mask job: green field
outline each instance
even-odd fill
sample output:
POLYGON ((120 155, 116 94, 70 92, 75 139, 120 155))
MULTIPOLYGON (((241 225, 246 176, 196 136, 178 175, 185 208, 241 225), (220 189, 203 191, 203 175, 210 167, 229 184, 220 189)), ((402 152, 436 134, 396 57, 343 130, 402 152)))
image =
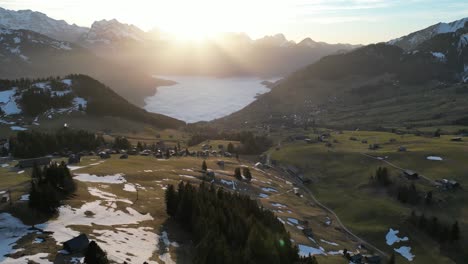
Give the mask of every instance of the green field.
MULTIPOLYGON (((168 184, 177 184, 182 180, 197 184, 201 183, 201 158, 183 157, 160 160, 153 157, 131 156, 125 160, 119 159, 117 155, 113 155, 111 159, 101 160, 97 157, 84 157, 80 164, 81 168, 73 170, 74 174, 84 173, 101 176, 112 175, 122 173, 128 183, 139 186, 138 201, 136 192, 124 190, 124 184, 111 184, 76 181, 78 185, 78 191, 70 199, 63 201, 66 205, 77 209, 88 203, 101 200, 89 192, 92 188, 114 195, 119 199, 126 199, 132 202, 131 208, 142 214, 150 214, 155 220, 141 222, 137 225, 112 226, 90 225, 71 225, 72 229, 89 235, 99 241, 99 237, 95 237, 95 232, 109 230, 116 231, 120 228, 135 227, 152 227, 157 233, 164 229, 168 232, 170 241, 175 241, 181 246, 168 248, 172 258, 179 263, 190 263, 192 249, 189 242, 190 236, 169 219, 165 211, 164 196, 164 186, 168 184)), ((234 190, 231 183, 235 183, 235 191, 248 195, 253 199, 257 199, 261 205, 275 212, 286 223, 288 218, 294 218, 303 221, 307 220, 308 224, 300 222, 300 226, 308 226, 312 228, 317 244, 309 240, 296 225, 284 224, 296 243, 318 248, 322 247, 325 252, 336 251, 346 248, 350 250, 357 248, 358 244, 340 230, 332 216, 314 204, 306 196, 300 197, 292 192, 293 184, 286 178, 273 170, 266 171, 255 169, 251 163, 238 161, 234 158, 220 158, 212 157, 207 160, 208 168, 216 172, 215 184, 228 190, 234 190), (233 176, 234 169, 240 166, 249 166, 253 176, 252 183, 238 182, 233 176), (276 207, 272 203, 280 203, 287 206, 283 208, 276 207), (275 189, 276 192, 261 190, 266 187, 275 189), (332 224, 325 225, 328 216, 332 219, 332 224), (321 239, 339 244, 333 245, 321 241, 321 239), (219 160, 225 161, 224 167, 217 164, 219 160), (259 197, 260 192, 269 196, 264 198, 259 197)), ((0 210, 9 212, 21 219, 27 224, 34 224, 33 219, 37 220, 35 224, 39 224, 45 220, 36 216, 28 209, 27 202, 17 201, 19 197, 27 192, 28 171, 18 175, 16 171, 11 171, 4 175, 10 178, 17 176, 11 183, 3 182, 5 188, 12 184, 25 183, 22 189, 18 190, 13 207, 7 206, 0 210)), ((41 244, 32 244, 33 239, 45 236, 31 234, 18 241, 16 248, 24 248, 33 253, 46 252, 50 253, 48 258, 53 260, 60 247, 54 240, 46 236, 45 242, 41 244)), ((340 256, 326 256, 323 263, 343 263, 344 259, 340 256)), ((117 201, 114 210, 126 211, 129 204, 117 201)), ((156 250, 150 260, 159 260, 160 250, 156 250)), ((49 222, 56 221, 54 216, 49 222)), ((222 142, 210 141, 217 144, 222 142)))
MULTIPOLYGON (((401 171, 390 166, 379 160, 362 155, 362 153, 384 158, 399 167, 415 171, 431 179, 454 179, 462 185, 462 189, 453 192, 439 190, 422 180, 415 182, 418 190, 434 190, 434 196, 442 201, 431 207, 423 208, 419 206, 414 208, 419 212, 424 211, 426 215, 436 216, 442 221, 458 220, 461 226, 463 240, 462 245, 468 241, 468 208, 465 202, 468 196, 464 190, 467 186, 466 173, 468 169, 466 158, 468 142, 452 142, 449 136, 433 138, 410 135, 400 135, 383 132, 347 131, 342 133, 332 132, 329 140, 331 147, 327 147, 325 143, 307 144, 303 141, 282 143, 280 149, 271 149, 272 158, 284 164, 291 164, 299 167, 313 182, 308 186, 316 195, 318 199, 334 210, 349 228, 383 250, 391 253, 391 248, 385 244, 385 236, 390 227, 399 230, 401 234, 409 236, 412 253, 416 256, 413 263, 455 263, 440 253, 436 242, 404 222, 414 207, 398 202, 394 197, 390 197, 384 189, 369 186, 369 178, 379 166, 388 166, 394 178, 400 180, 401 171), (425 159, 430 155, 443 157, 443 161, 434 161, 425 159), (382 147, 377 150, 369 150, 369 144, 378 144, 382 147), (398 151, 399 146, 406 146, 407 152, 398 151), (361 140, 368 140, 365 145, 361 140), (352 136, 357 140, 349 140, 352 136)), ((319 135, 310 133, 310 138, 315 138, 319 135)), ((406 259, 399 257, 399 262, 405 263, 406 259)))

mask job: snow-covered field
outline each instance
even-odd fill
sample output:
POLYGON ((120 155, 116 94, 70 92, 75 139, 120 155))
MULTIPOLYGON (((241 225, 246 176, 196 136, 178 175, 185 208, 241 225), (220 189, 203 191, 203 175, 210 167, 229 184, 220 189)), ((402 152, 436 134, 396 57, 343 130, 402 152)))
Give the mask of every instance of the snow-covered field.
MULTIPOLYGON (((399 230, 394 230, 391 227, 385 237, 387 245, 391 246, 398 243, 405 242, 409 242, 409 238, 405 236, 406 237, 398 237, 399 230)), ((401 246, 398 248, 394 248, 394 250, 408 260, 411 261, 413 260, 415 256, 411 252, 411 247, 407 246, 401 246)))
POLYGON ((85 173, 78 173, 80 174, 75 174, 75 175, 74 179, 80 181, 85 182, 102 183, 115 184, 119 184, 126 183, 127 182, 122 173, 118 173, 114 175, 101 176, 93 175, 85 173))

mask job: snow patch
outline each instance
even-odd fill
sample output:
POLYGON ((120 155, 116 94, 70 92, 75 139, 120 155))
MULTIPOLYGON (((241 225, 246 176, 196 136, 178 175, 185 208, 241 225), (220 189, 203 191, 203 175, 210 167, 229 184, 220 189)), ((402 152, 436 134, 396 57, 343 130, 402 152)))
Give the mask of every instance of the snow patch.
POLYGON ((299 255, 303 256, 316 255, 328 255, 321 249, 312 247, 300 244, 298 245, 299 249, 299 255))
POLYGON ((394 250, 409 261, 412 261, 414 259, 415 255, 414 255, 409 251, 411 251, 411 247, 403 246, 402 247, 395 249, 394 250))
POLYGON ((440 157, 438 156, 429 156, 425 158, 428 160, 439 161, 440 161, 444 160, 440 157))
POLYGON ((85 182, 104 183, 115 184, 119 184, 126 183, 127 182, 122 173, 118 173, 114 175, 102 176, 93 175, 85 173, 81 173, 79 174, 75 174, 75 175, 74 179, 80 181, 85 182))
POLYGON ((401 238, 396 235, 399 233, 399 230, 393 230, 391 227, 390 229, 386 235, 386 241, 387 245, 391 246, 392 245, 395 243, 397 243, 403 241, 407 241, 409 240, 408 237, 405 237, 401 238))

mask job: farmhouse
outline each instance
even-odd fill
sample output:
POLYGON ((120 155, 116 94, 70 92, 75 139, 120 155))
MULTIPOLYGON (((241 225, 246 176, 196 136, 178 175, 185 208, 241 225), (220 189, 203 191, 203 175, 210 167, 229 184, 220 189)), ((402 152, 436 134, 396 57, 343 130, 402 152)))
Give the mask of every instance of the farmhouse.
POLYGON ((64 243, 63 245, 64 249, 65 250, 71 253, 78 253, 82 252, 87 249, 87 248, 89 244, 89 240, 85 234, 80 234, 80 235, 65 242, 64 243))
POLYGON ((436 184, 444 189, 448 190, 455 189, 461 186, 460 185, 457 181, 454 180, 442 179, 440 180, 436 180, 436 184))
POLYGON ((81 161, 81 155, 77 154, 71 154, 68 159, 68 164, 73 164, 80 163, 81 161))
POLYGON ((399 152, 406 152, 407 150, 408 149, 404 146, 400 146, 398 149, 399 152))
POLYGON ((410 170, 404 170, 404 172, 403 173, 405 177, 411 180, 414 180, 419 178, 419 176, 417 172, 410 170))
POLYGON ((450 141, 459 142, 463 141, 462 137, 454 137, 450 139, 452 140, 450 141))
POLYGON ((30 168, 34 166, 34 164, 36 164, 40 166, 42 166, 50 164, 51 160, 51 158, 49 157, 44 157, 40 158, 36 158, 19 160, 17 165, 16 166, 20 168, 30 168))

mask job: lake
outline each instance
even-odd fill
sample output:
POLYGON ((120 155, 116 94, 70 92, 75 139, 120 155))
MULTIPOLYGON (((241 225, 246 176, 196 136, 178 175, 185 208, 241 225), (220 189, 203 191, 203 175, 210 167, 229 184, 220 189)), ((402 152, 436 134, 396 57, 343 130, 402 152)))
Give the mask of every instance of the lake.
POLYGON ((159 113, 182 120, 189 123, 201 121, 208 121, 228 115, 243 108, 255 100, 257 95, 270 91, 270 89, 260 83, 266 79, 250 77, 217 78, 213 77, 193 76, 157 76, 157 78, 174 81, 178 83, 171 86, 159 86, 155 95, 145 98, 145 109, 150 112, 159 113))

